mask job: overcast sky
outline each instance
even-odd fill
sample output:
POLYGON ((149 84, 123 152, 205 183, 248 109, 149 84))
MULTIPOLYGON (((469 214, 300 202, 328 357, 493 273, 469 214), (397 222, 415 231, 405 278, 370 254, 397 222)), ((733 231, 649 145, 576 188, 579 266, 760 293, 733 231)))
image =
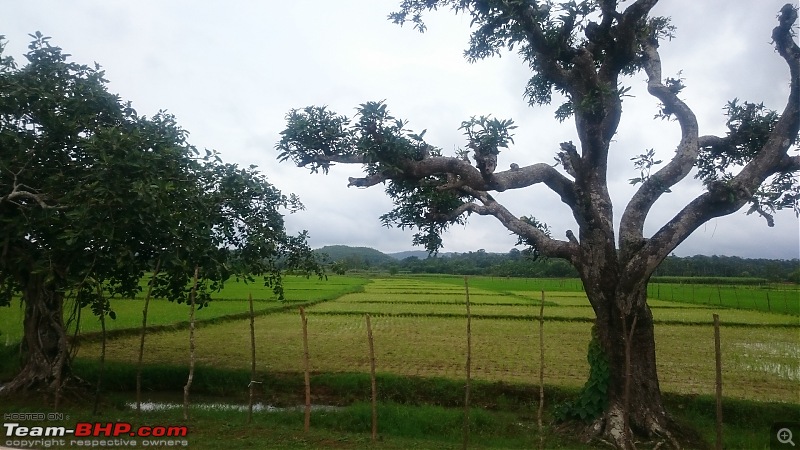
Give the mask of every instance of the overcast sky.
MULTIPOLYGON (((500 155, 499 168, 552 161, 560 141, 577 140, 571 120, 560 124, 552 118, 555 105, 536 109, 527 106, 521 95, 530 73, 514 53, 469 65, 462 56, 468 40, 469 20, 444 10, 428 15, 428 32, 424 34, 390 23, 385 17, 397 8, 400 0, 246 0, 200 1, 25 0, 6 3, 0 19, 0 34, 6 35, 6 53, 22 63, 31 32, 40 31, 80 63, 101 63, 109 78, 111 91, 132 102, 139 113, 150 116, 162 108, 174 114, 196 147, 218 149, 226 162, 257 165, 282 192, 299 194, 307 210, 286 217, 290 231, 309 230, 313 247, 337 244, 372 247, 387 252, 411 250, 411 232, 381 227, 379 215, 392 208, 380 185, 367 189, 346 188, 347 177, 360 175, 359 166, 335 166, 327 176, 313 175, 288 163, 277 164, 275 147, 289 109, 322 104, 351 117, 358 103, 385 99, 394 116, 409 120, 411 130, 427 129, 426 141, 449 152, 466 144, 458 125, 471 116, 488 114, 516 121, 515 145, 500 155)), ((723 105, 732 98, 761 102, 780 112, 787 102, 789 71, 770 43, 777 13, 786 0, 662 0, 653 13, 671 16, 678 29, 676 39, 660 46, 665 76, 681 75, 687 86, 681 96, 697 114, 701 134, 724 134, 723 105)), ((756 215, 746 216, 744 211, 706 223, 674 252, 682 257, 698 254, 777 258, 800 258, 800 223, 792 212, 778 213, 774 229, 756 215)), ((612 148, 610 183, 617 221, 634 191, 627 180, 637 176, 630 158, 652 147, 664 161, 672 156, 680 135, 676 122, 652 121, 658 103, 646 93, 643 72, 623 81, 633 97, 625 98, 622 124, 612 148)), ((567 208, 544 187, 496 195, 517 215, 532 215, 549 224, 557 238, 576 226, 567 208)), ((445 251, 473 251, 508 252, 517 240, 492 218, 471 217, 466 227, 455 227, 444 237, 445 251)), ((645 231, 652 234, 702 189, 690 175, 655 205, 645 231)))

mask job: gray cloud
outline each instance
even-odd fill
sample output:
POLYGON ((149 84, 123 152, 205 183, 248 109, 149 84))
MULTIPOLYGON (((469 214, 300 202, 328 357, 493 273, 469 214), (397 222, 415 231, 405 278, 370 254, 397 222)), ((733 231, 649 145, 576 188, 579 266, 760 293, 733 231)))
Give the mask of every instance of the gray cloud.
MULTIPOLYGON (((132 101, 139 112, 150 116, 162 108, 174 113, 196 146, 218 149, 227 161, 258 165, 282 191, 298 193, 308 209, 286 218, 291 230, 308 229, 313 245, 346 244, 396 251, 410 248, 411 232, 381 227, 378 217, 392 207, 379 186, 366 190, 346 189, 346 177, 358 175, 357 167, 336 167, 329 176, 312 176, 302 169, 276 163, 274 150, 287 110, 318 103, 350 116, 360 102, 385 99, 396 116, 410 120, 411 129, 428 129, 427 140, 449 152, 465 143, 457 126, 472 115, 489 114, 517 121, 516 146, 500 155, 500 166, 551 161, 560 141, 576 140, 571 123, 558 124, 551 117, 556 106, 529 109, 521 95, 529 74, 515 54, 467 65, 461 55, 467 41, 468 20, 445 12, 430 14, 426 35, 393 25, 384 18, 400 3, 394 0, 194 2, 145 0, 133 2, 31 0, 8 5, 0 21, 8 43, 6 53, 21 58, 30 34, 38 29, 82 63, 100 62, 107 71, 111 90, 132 101)), ((771 108, 782 109, 786 101, 788 70, 770 44, 770 34, 784 0, 682 0, 658 4, 656 13, 671 16, 678 29, 676 39, 661 46, 665 75, 683 74, 687 87, 682 96, 696 112, 702 133, 724 133, 723 105, 733 97, 764 102, 771 108)), ((781 258, 800 257, 799 221, 790 211, 777 214, 775 229, 768 229, 761 218, 739 213, 707 223, 675 251, 679 255, 716 254, 781 258)), ((618 216, 634 191, 627 180, 635 176, 630 157, 654 147, 661 159, 670 158, 680 136, 676 124, 652 120, 657 104, 646 92, 643 73, 626 80, 634 97, 624 99, 624 115, 612 153, 611 188, 618 216)), ((467 227, 455 227, 445 238, 445 251, 508 251, 517 240, 491 218, 472 217, 467 227)), ((549 223, 558 237, 576 224, 554 194, 537 189, 499 194, 517 215, 533 215, 549 223)), ((657 203, 646 229, 652 233, 702 190, 698 181, 688 179, 657 203)))

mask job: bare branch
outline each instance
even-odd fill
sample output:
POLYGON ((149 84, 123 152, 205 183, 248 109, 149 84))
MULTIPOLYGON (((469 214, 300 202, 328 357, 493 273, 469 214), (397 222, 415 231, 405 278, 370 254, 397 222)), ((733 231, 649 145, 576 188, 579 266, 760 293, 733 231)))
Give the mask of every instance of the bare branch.
MULTIPOLYGON (((448 174, 448 182, 442 189, 468 187, 477 191, 503 191, 511 189, 519 189, 542 183, 547 186, 561 197, 562 201, 570 206, 575 205, 574 183, 548 164, 542 163, 521 167, 516 166, 512 169, 492 174, 485 179, 478 169, 473 166, 467 161, 453 157, 431 157, 419 161, 413 160, 406 160, 399 164, 403 172, 396 177, 421 179, 430 176, 442 174, 448 174)), ((360 179, 351 179, 351 185, 370 186, 395 177, 390 175, 375 175, 371 177, 360 179)))
POLYGON ((576 240, 564 241, 551 238, 540 229, 518 218, 486 192, 473 189, 465 186, 462 191, 472 196, 482 204, 467 202, 449 214, 438 217, 436 219, 451 220, 467 212, 482 215, 490 215, 496 218, 510 231, 535 243, 537 248, 542 254, 553 257, 563 258, 574 262, 579 252, 579 246, 576 240))
POLYGON ((782 7, 779 17, 779 25, 773 29, 772 38, 778 52, 788 63, 794 79, 795 75, 794 71, 798 70, 800 62, 800 48, 794 40, 792 29, 798 17, 798 12, 797 7, 787 3, 782 7))
POLYGON ((698 137, 698 146, 701 148, 712 147, 716 147, 720 146, 727 145, 729 140, 727 137, 723 138, 713 135, 705 135, 698 137))
POLYGON ((574 178, 578 178, 580 173, 582 172, 582 165, 581 160, 573 143, 571 142, 565 142, 560 144, 561 151, 558 154, 559 159, 566 172, 574 178))
POLYGON ((376 174, 366 177, 360 178, 348 177, 348 183, 347 187, 355 186, 358 187, 370 187, 388 180, 388 177, 381 174, 376 174))
POLYGON ((787 155, 782 161, 780 167, 780 172, 793 172, 800 171, 800 156, 796 156, 790 157, 787 155))
POLYGON ((11 192, 0 198, 0 204, 7 202, 15 204, 19 206, 25 206, 18 202, 21 200, 31 200, 38 204, 43 209, 66 209, 62 206, 54 206, 47 203, 46 201, 48 197, 44 194, 38 193, 32 188, 22 183, 17 183, 18 176, 24 168, 19 171, 20 172, 12 173, 13 177, 12 188, 11 192))
MULTIPOLYGON (((787 4, 782 8, 778 26, 774 30, 772 36, 779 54, 786 60, 790 70, 790 91, 787 104, 764 145, 750 162, 746 164, 736 176, 725 182, 718 181, 709 184, 707 192, 697 197, 678 213, 651 238, 643 243, 637 257, 631 259, 628 264, 639 264, 650 274, 663 259, 700 226, 713 218, 732 214, 751 201, 759 186, 769 177, 779 172, 792 172, 800 170, 800 156, 789 157, 787 153, 792 143, 796 142, 800 128, 800 104, 796 101, 800 94, 800 50, 792 38, 792 27, 798 16, 795 7, 787 4)), ((725 139, 712 136, 704 136, 695 140, 704 145, 726 145, 725 139)), ((623 221, 631 232, 633 222, 623 216, 623 221)), ((628 208, 637 200, 635 196, 628 208)), ((692 151, 690 147, 683 151, 692 151)))
MULTIPOLYGON (((645 220, 654 203, 674 185, 686 177, 695 165, 699 152, 699 142, 697 118, 692 111, 677 95, 680 89, 666 86, 662 80, 661 62, 656 42, 646 42, 644 46, 643 66, 648 76, 648 92, 661 101, 665 109, 675 115, 681 128, 681 140, 671 161, 661 169, 642 182, 642 184, 625 209, 620 224, 620 246, 624 252, 629 245, 636 245, 643 237, 643 229, 645 220)), ((704 136, 704 142, 712 142, 717 137, 704 136)))

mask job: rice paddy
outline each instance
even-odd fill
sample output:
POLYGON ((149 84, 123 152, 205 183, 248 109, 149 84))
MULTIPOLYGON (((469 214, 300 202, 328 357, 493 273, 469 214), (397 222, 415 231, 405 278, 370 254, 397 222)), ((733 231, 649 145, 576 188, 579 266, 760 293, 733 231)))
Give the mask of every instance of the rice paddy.
MULTIPOLYGON (((306 305, 312 372, 369 372, 364 314, 371 314, 378 372, 402 375, 464 379, 466 338, 463 278, 406 278, 394 277, 369 280, 331 278, 343 295, 324 290, 330 299, 306 305)), ((725 396, 759 401, 800 402, 797 384, 800 367, 800 323, 796 315, 660 300, 649 301, 654 313, 660 383, 663 391, 682 394, 714 394, 714 350, 712 314, 720 314, 722 325, 723 379, 725 396)), ((469 279, 472 320, 472 377, 481 380, 534 384, 538 379, 538 316, 542 286, 560 288, 558 281, 469 279)), ((544 324, 545 384, 575 387, 582 385, 588 373, 586 353, 593 313, 582 291, 545 291, 544 324)), ((302 329, 296 305, 313 298, 317 281, 295 280, 294 289, 287 289, 287 302, 260 299, 262 313, 256 320, 257 370, 268 372, 300 372, 302 368, 302 329)), ((198 371, 204 366, 235 369, 250 367, 249 320, 242 319, 202 325, 196 332, 198 371)), ((148 336, 145 362, 155 364, 185 364, 189 341, 185 330, 154 332, 148 336)), ((107 357, 118 362, 135 362, 135 337, 120 337, 108 341, 107 357)), ((100 352, 96 343, 83 344, 78 356, 91 359, 100 352)), ((221 304, 243 302, 237 299, 212 303, 211 311, 221 304)), ((561 282, 561 286, 575 285, 574 281, 561 282)), ((234 295, 246 297, 244 289, 234 295)))

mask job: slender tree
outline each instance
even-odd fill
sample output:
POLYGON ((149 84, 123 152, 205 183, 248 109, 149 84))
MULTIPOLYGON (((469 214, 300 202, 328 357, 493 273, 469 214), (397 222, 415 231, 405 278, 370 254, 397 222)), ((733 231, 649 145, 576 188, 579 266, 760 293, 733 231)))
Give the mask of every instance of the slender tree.
POLYGON ((789 3, 781 9, 772 36, 775 49, 788 65, 790 94, 783 112, 770 111, 759 104, 734 100, 725 105, 728 132, 723 136, 701 134, 694 112, 680 96, 684 80, 663 76, 658 46, 674 32, 669 19, 649 15, 657 0, 638 0, 625 3, 612 0, 555 2, 532 0, 404 0, 390 19, 399 24, 410 23, 424 32, 423 16, 428 10, 449 9, 468 16, 473 30, 466 56, 471 62, 499 54, 503 49, 519 51, 533 73, 525 92, 532 106, 551 103, 555 91, 566 100, 556 111, 557 120, 574 120, 576 142, 564 142, 556 152, 557 166, 544 163, 498 170, 497 155, 512 143, 513 121, 478 116, 462 123, 467 147, 451 157, 424 141, 424 134, 405 130, 406 122, 392 116, 383 102, 363 103, 352 119, 318 106, 290 111, 278 146, 279 157, 316 172, 326 172, 333 163, 362 164, 366 175, 349 179, 349 186, 366 187, 383 184, 395 207, 380 218, 386 224, 417 229, 413 242, 435 253, 442 245, 441 235, 450 225, 463 223, 470 214, 492 216, 538 254, 566 260, 578 271, 596 318, 596 338, 609 367, 605 409, 587 429, 612 441, 620 448, 629 447, 625 437, 644 436, 680 445, 680 436, 664 408, 657 374, 653 319, 646 297, 648 280, 662 261, 696 229, 711 219, 731 214, 747 205, 772 224, 772 210, 798 206, 797 172, 800 168, 800 157, 792 154, 800 126, 800 50, 793 39, 798 10, 789 3), (659 118, 674 120, 682 133, 674 156, 663 164, 651 150, 633 159, 640 176, 630 181, 639 187, 623 211, 618 229, 615 225, 608 185, 608 163, 622 113, 623 79, 643 71, 647 77, 647 89, 659 105, 659 118), (577 222, 577 233, 569 230, 563 239, 552 236, 548 227, 536 217, 512 212, 497 200, 493 193, 529 187, 542 184, 557 194, 577 222), (654 204, 696 168, 706 188, 652 235, 645 235, 644 224, 654 204), (626 342, 630 345, 629 388, 626 395, 626 342), (630 430, 626 430, 623 409, 628 398, 630 430))
MULTIPOLYGON (((0 307, 19 295, 24 306, 24 336, 21 343, 23 359, 21 372, 3 388, 2 395, 41 387, 56 393, 69 377, 70 351, 63 318, 65 298, 74 298, 81 307, 97 303, 99 285, 105 298, 135 295, 144 271, 152 271, 155 260, 162 262, 154 282, 154 295, 181 302, 186 300, 193 266, 202 267, 198 305, 207 306, 210 293, 231 276, 261 276, 281 294, 280 269, 283 264, 314 272, 317 267, 304 233, 292 237, 285 232, 282 212, 303 207, 294 196, 284 196, 253 167, 245 168, 223 163, 214 151, 200 152, 186 141, 187 133, 178 126, 173 116, 162 112, 145 118, 107 89, 104 74, 98 65, 91 67, 69 61, 69 56, 42 34, 35 33, 27 55, 27 64, 20 68, 12 58, 4 56, 0 39, 0 307)), ((95 313, 109 314, 107 303, 95 313)))

